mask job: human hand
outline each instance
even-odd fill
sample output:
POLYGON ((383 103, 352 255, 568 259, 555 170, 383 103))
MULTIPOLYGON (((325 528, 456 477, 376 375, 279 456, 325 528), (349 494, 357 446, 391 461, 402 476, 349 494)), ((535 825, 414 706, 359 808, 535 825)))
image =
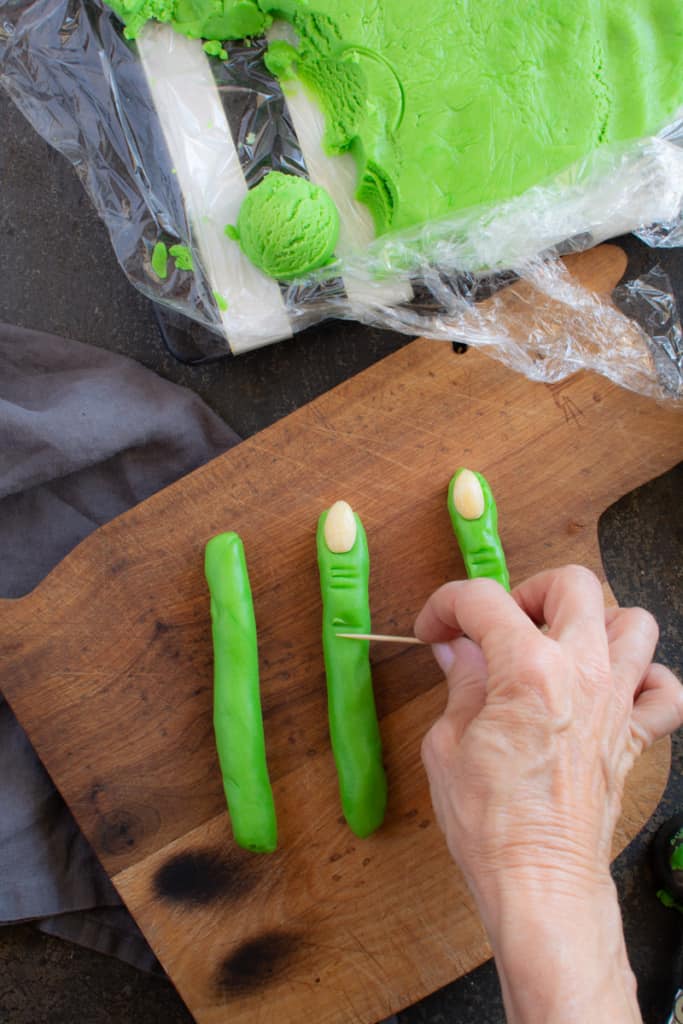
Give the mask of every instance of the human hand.
MULTIPOLYGON (((659 631, 653 617, 641 609, 605 608, 600 583, 587 569, 572 566, 536 575, 508 595, 499 584, 483 579, 446 584, 431 597, 416 620, 415 635, 431 644, 448 681, 448 706, 424 739, 422 751, 435 811, 449 848, 471 887, 493 944, 505 986, 505 973, 526 973, 510 945, 520 936, 527 964, 534 964, 539 934, 557 945, 557 934, 528 907, 541 906, 551 915, 564 916, 563 935, 587 952, 598 938, 624 960, 620 970, 628 972, 609 866, 612 835, 619 813, 624 780, 637 755, 647 746, 683 723, 683 690, 669 669, 651 663, 659 631)), ((547 1007, 540 1019, 555 1020, 547 1007)))

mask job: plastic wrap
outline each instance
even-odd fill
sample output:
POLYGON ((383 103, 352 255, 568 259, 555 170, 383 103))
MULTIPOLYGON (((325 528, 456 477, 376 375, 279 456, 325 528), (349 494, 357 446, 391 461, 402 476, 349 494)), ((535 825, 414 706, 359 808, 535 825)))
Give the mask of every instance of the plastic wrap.
POLYGON ((666 1024, 683 1024, 683 989, 680 989, 676 995, 674 1006, 670 1016, 667 1019, 666 1024))
MULTIPOLYGON (((171 313, 195 321, 195 346, 207 358, 272 343, 327 317, 349 318, 407 333, 475 345, 535 380, 555 381, 580 368, 590 368, 635 391, 673 401, 683 395, 683 353, 680 324, 668 280, 656 272, 620 287, 611 301, 589 293, 570 277, 558 256, 588 248, 605 239, 632 231, 651 246, 675 246, 683 242, 683 120, 669 126, 657 136, 626 145, 604 146, 557 177, 505 203, 462 211, 455 217, 375 239, 368 210, 354 198, 355 167, 351 157, 327 157, 322 149, 323 118, 304 90, 283 92, 262 63, 267 40, 227 45, 227 61, 206 56, 200 42, 177 35, 166 25, 147 25, 136 43, 127 41, 115 16, 95 0, 0 0, 0 81, 39 133, 71 161, 107 227, 121 266, 131 283, 171 313), (329 191, 340 211, 341 231, 335 264, 286 286, 263 276, 224 236, 224 226, 234 222, 245 192, 272 169, 308 176, 329 191), (192 272, 169 264, 169 275, 161 281, 152 265, 152 253, 158 241, 189 246, 193 257, 192 272), (500 301, 502 287, 514 288, 526 306, 500 301)), ((288 29, 276 23, 268 36, 286 36, 288 29)))

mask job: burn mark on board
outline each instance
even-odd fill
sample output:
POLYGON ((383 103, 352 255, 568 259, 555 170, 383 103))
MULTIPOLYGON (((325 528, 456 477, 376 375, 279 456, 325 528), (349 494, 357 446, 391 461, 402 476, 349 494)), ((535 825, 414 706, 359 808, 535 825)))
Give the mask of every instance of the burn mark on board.
POLYGON ((243 996, 253 990, 259 990, 283 976, 291 965, 302 945, 301 935, 292 932, 274 930, 266 932, 244 942, 220 964, 216 976, 216 990, 220 997, 243 996))
POLYGON ((156 896, 169 902, 191 906, 203 906, 219 900, 237 900, 248 893, 258 881, 258 874, 249 858, 238 855, 229 857, 216 850, 206 849, 179 853, 169 858, 155 873, 152 884, 156 896))

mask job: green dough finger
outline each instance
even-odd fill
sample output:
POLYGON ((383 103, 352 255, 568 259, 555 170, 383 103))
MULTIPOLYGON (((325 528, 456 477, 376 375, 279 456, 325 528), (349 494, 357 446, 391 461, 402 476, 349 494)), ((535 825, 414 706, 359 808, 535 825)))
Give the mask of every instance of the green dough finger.
POLYGON ((242 541, 235 532, 218 534, 208 542, 205 549, 205 573, 210 592, 214 661, 214 727, 217 750, 235 840, 241 847, 256 852, 272 852, 277 847, 277 826, 273 796, 267 768, 259 682, 257 636, 251 591, 242 541))
POLYGON ((498 532, 498 521, 497 508, 489 484, 482 474, 460 467, 451 479, 448 490, 448 508, 452 524, 465 564, 468 578, 485 577, 493 579, 510 591, 510 583, 505 556, 498 532))
POLYGON ((373 692, 368 642, 337 638, 337 632, 369 633, 371 628, 368 591, 369 557, 366 535, 361 521, 345 502, 339 502, 320 516, 317 533, 317 548, 323 608, 322 637, 327 683, 329 727, 338 778, 343 811, 349 827, 359 837, 366 837, 381 825, 386 809, 387 788, 382 756, 381 740, 373 692), (330 540, 334 532, 335 538, 331 551, 330 540), (335 523, 342 528, 335 531, 335 523))

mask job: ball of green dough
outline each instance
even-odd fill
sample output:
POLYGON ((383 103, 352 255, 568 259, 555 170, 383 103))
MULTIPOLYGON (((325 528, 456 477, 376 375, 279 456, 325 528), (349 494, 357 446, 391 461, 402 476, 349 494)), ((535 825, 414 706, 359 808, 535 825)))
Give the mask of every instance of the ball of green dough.
POLYGON ((240 208, 235 235, 243 251, 252 263, 268 275, 278 280, 287 281, 303 276, 327 264, 332 260, 339 233, 339 216, 335 205, 328 193, 322 188, 301 177, 271 171, 258 185, 249 191, 240 208))

